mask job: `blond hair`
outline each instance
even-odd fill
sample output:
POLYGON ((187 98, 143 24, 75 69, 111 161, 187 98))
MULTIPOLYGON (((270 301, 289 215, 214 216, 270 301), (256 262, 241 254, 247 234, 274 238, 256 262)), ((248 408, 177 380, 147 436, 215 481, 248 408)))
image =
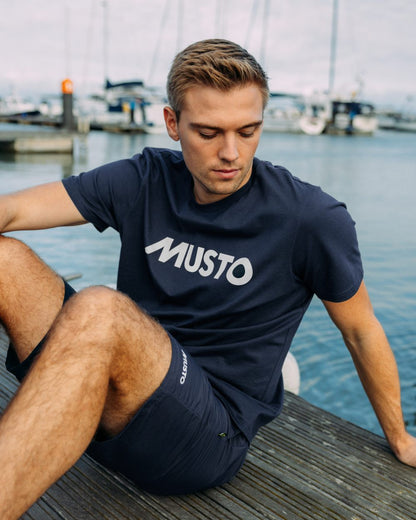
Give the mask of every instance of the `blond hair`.
POLYGON ((267 105, 269 90, 267 76, 255 58, 239 45, 230 41, 221 39, 209 39, 193 43, 175 57, 168 75, 167 86, 167 92, 169 103, 178 118, 183 105, 186 91, 193 86, 209 86, 223 91, 227 91, 233 88, 250 84, 254 84, 258 86, 261 92, 263 100, 263 108, 267 105))

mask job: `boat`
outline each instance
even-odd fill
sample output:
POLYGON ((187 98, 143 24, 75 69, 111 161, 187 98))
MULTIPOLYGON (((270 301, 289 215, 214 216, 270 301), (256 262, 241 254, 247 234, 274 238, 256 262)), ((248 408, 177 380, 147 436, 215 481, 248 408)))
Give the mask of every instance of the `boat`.
POLYGON ((403 113, 398 111, 392 110, 381 110, 377 115, 379 128, 385 130, 390 130, 406 132, 416 132, 416 115, 411 113, 403 113))
POLYGON ((264 112, 263 127, 263 131, 268 132, 297 133, 301 133, 300 123, 303 107, 301 97, 295 94, 282 93, 276 92, 271 92, 270 94, 269 101, 264 112))
POLYGON ((416 132, 416 116, 412 115, 405 115, 401 114, 396 120, 394 126, 394 130, 406 132, 416 132))
POLYGON ((372 135, 378 127, 378 122, 374 105, 362 101, 337 97, 332 98, 328 93, 318 94, 311 96, 303 96, 292 94, 271 93, 269 103, 265 109, 263 131, 268 132, 303 133, 309 135, 320 135, 325 133, 335 135, 372 135))
POLYGON ((102 128, 108 130, 148 133, 159 133, 164 131, 163 106, 167 105, 164 95, 155 88, 147 87, 142 80, 132 80, 114 83, 106 79, 103 90, 79 101, 78 106, 79 113, 89 118, 91 128, 102 128))
POLYGON ((142 80, 134 80, 115 83, 111 83, 107 78, 105 85, 105 97, 109 113, 128 114, 130 125, 138 124, 147 133, 156 133, 160 131, 164 131, 165 126, 163 115, 163 108, 166 104, 166 98, 155 88, 146 87, 142 80))
POLYGON ((349 97, 340 95, 334 90, 337 37, 338 15, 338 0, 333 0, 332 26, 330 54, 329 82, 327 91, 317 94, 305 99, 305 108, 300 123, 300 127, 303 132, 310 135, 319 135, 323 133, 338 135, 372 135, 378 127, 378 123, 374 105, 370 103, 359 100, 356 93, 349 97))
POLYGON ((103 12, 103 32, 102 36, 103 50, 103 84, 101 90, 77 100, 76 107, 79 115, 89 121, 89 128, 116 132, 159 133, 164 131, 165 127, 163 115, 163 108, 166 104, 165 94, 157 87, 149 87, 142 79, 131 79, 115 82, 110 80, 109 67, 109 56, 108 51, 110 47, 109 14, 107 1, 102 1, 101 5, 103 12))
POLYGON ((319 135, 324 133, 331 118, 331 104, 328 95, 316 93, 311 96, 305 96, 304 101, 304 105, 301 119, 300 120, 300 127, 302 132, 309 135, 319 135))
POLYGON ((9 116, 21 116, 21 117, 34 115, 38 115, 39 111, 37 105, 30 100, 20 97, 14 89, 13 89, 11 93, 3 98, 0 98, 0 116, 8 117, 9 116))
POLYGON ((341 100, 332 100, 332 116, 327 129, 327 133, 335 133, 339 132, 349 134, 372 135, 378 127, 377 119, 374 105, 366 102, 351 100, 341 100))
POLYGON ((288 94, 272 92, 264 114, 264 131, 299 133, 314 135, 328 134, 337 135, 371 135, 376 131, 378 124, 374 105, 358 99, 356 93, 350 96, 341 95, 334 90, 337 35, 338 11, 338 0, 333 0, 333 9, 328 90, 319 90, 310 95, 288 94))

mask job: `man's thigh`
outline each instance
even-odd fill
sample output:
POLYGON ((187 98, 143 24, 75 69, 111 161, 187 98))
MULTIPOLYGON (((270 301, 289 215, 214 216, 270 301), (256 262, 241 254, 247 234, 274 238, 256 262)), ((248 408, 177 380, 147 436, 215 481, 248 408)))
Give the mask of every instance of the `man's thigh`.
MULTIPOLYGON (((27 357, 21 361, 20 361, 16 351, 16 348, 11 340, 7 354, 6 365, 7 370, 11 372, 21 382, 31 367, 33 362, 40 353, 46 340, 46 334, 33 349, 27 357)), ((66 282, 64 282, 64 295, 62 305, 66 303, 72 295, 76 293, 72 286, 66 282)))
POLYGON ((70 367, 76 370, 79 376, 66 383, 78 385, 98 374, 91 374, 84 367, 91 366, 100 367, 99 376, 108 380, 102 380, 102 387, 106 392, 104 407, 101 415, 99 429, 103 436, 112 437, 122 431, 139 409, 160 385, 169 369, 171 358, 171 344, 168 334, 154 319, 141 309, 126 295, 118 291, 102 286, 89 287, 72 296, 73 290, 66 282, 64 304, 47 335, 29 356, 21 364, 12 345, 8 351, 7 368, 21 380, 26 374, 36 357, 37 361, 35 368, 39 377, 65 377, 70 367))
POLYGON ((64 291, 63 279, 58 275, 24 243, 16 239, 0 235, 0 258, 2 273, 0 283, 0 318, 15 346, 16 352, 19 359, 25 359, 36 345, 48 331, 61 308, 64 291))
POLYGON ((190 493, 227 482, 232 478, 242 465, 248 448, 248 442, 232 422, 226 409, 213 390, 206 374, 201 368, 178 343, 175 339, 171 338, 172 348, 172 360, 168 373, 160 386, 141 408, 125 429, 114 438, 104 441, 93 441, 87 451, 94 458, 111 469, 122 473, 143 489, 158 494, 181 494, 190 493))

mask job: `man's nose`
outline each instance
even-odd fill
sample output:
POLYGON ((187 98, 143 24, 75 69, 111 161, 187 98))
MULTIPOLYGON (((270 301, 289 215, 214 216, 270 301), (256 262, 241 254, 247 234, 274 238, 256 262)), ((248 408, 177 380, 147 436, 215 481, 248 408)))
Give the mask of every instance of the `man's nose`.
POLYGON ((232 162, 238 159, 239 155, 237 143, 235 136, 229 136, 225 135, 222 140, 221 146, 219 152, 219 157, 220 159, 228 162, 232 162))

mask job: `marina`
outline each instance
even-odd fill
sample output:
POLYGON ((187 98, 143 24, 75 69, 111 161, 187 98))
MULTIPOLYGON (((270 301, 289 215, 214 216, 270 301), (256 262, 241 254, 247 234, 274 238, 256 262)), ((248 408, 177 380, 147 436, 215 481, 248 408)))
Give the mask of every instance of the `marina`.
MULTIPOLYGON (((62 94, 42 95, 39 100, 20 97, 13 86, 11 93, 0 94, 0 123, 8 123, 68 128, 68 117, 71 121, 70 129, 82 132, 97 130, 115 133, 144 134, 158 134, 164 132, 162 108, 168 102, 163 82, 153 83, 154 70, 160 57, 161 43, 170 9, 169 2, 165 3, 154 49, 151 53, 151 68, 146 80, 141 77, 115 81, 110 78, 111 58, 111 31, 110 4, 105 0, 99 8, 97 4, 91 11, 92 17, 102 16, 102 25, 100 29, 103 75, 100 86, 88 92, 73 90, 72 80, 67 78, 62 81, 62 94)), ((345 76, 342 57, 352 42, 345 40, 345 24, 351 17, 346 6, 338 0, 332 0, 328 5, 325 31, 329 34, 327 79, 319 85, 289 90, 278 90, 271 88, 270 100, 264 115, 264 132, 318 135, 326 134, 341 136, 350 135, 365 136, 372 135, 379 129, 407 132, 416 132, 416 108, 412 94, 407 95, 407 107, 402 100, 390 98, 396 108, 380 105, 365 97, 365 81, 357 69, 349 79, 350 87, 340 86, 340 78, 345 76)), ((251 16, 259 21, 260 62, 267 62, 266 51, 272 40, 269 33, 271 6, 270 0, 253 2, 251 16)), ((177 43, 181 40, 182 20, 185 16, 183 5, 180 0, 177 5, 177 26, 172 27, 172 33, 177 32, 177 43)), ((226 10, 218 5, 215 10, 217 26, 223 24, 226 10)), ((253 32, 248 27, 246 38, 248 44, 253 32)), ((64 44, 69 48, 71 43, 68 39, 64 44)), ((309 57, 313 62, 313 53, 309 57)), ((302 69, 297 73, 302 76, 302 69)))
MULTIPOLYGON (((205 37, 223 37, 237 41, 257 57, 270 78, 271 96, 264 114, 263 133, 256 156, 285 167, 305 182, 317 185, 345 204, 355 223, 364 267, 364 277, 375 312, 386 333, 398 365, 404 420, 409 433, 416 436, 416 259, 416 103, 414 69, 416 7, 406 0, 400 10, 390 1, 380 10, 376 2, 332 0, 323 6, 300 3, 249 0, 195 3, 178 0, 157 0, 153 3, 126 1, 121 5, 108 0, 75 1, 63 7, 40 0, 40 5, 22 10, 10 3, 2 44, 8 50, 0 82, 0 194, 58 180, 140 153, 145 147, 181 148, 166 135, 162 108, 167 102, 164 86, 173 55, 187 44, 205 37)), ((286 393, 282 414, 258 432, 240 473, 228 484, 189 496, 157 497, 142 491, 120 475, 107 470, 85 455, 22 516, 23 520, 77 520, 105 518, 109 520, 416 520, 416 469, 401 464, 391 452, 341 336, 318 299, 314 298, 297 332, 290 351, 296 374, 295 382, 286 393)), ((121 237, 111 228, 100 233, 90 224, 80 226, 10 233, 25 242, 77 290, 93 285, 116 286, 121 237)), ((8 337, 0 325, 0 416, 18 387, 4 366, 8 337)))
MULTIPOLYGON (((87 134, 90 130, 106 131, 115 133, 160 134, 164 132, 163 108, 167 103, 166 96, 159 90, 147 89, 141 81, 134 81, 112 84, 108 80, 103 95, 94 95, 78 99, 70 95, 70 104, 66 103, 65 94, 59 102, 59 97, 55 99, 53 108, 41 108, 45 101, 38 105, 15 101, 9 106, 5 102, 0 109, 0 123, 46 128, 67 129, 87 134)), ((357 100, 353 97, 344 98, 326 93, 316 93, 309 96, 279 92, 271 92, 270 99, 264 114, 264 132, 276 133, 304 134, 318 136, 323 134, 336 135, 372 136, 379 128, 383 130, 410 132, 416 132, 416 113, 395 111, 377 108, 374 104, 357 100)))

